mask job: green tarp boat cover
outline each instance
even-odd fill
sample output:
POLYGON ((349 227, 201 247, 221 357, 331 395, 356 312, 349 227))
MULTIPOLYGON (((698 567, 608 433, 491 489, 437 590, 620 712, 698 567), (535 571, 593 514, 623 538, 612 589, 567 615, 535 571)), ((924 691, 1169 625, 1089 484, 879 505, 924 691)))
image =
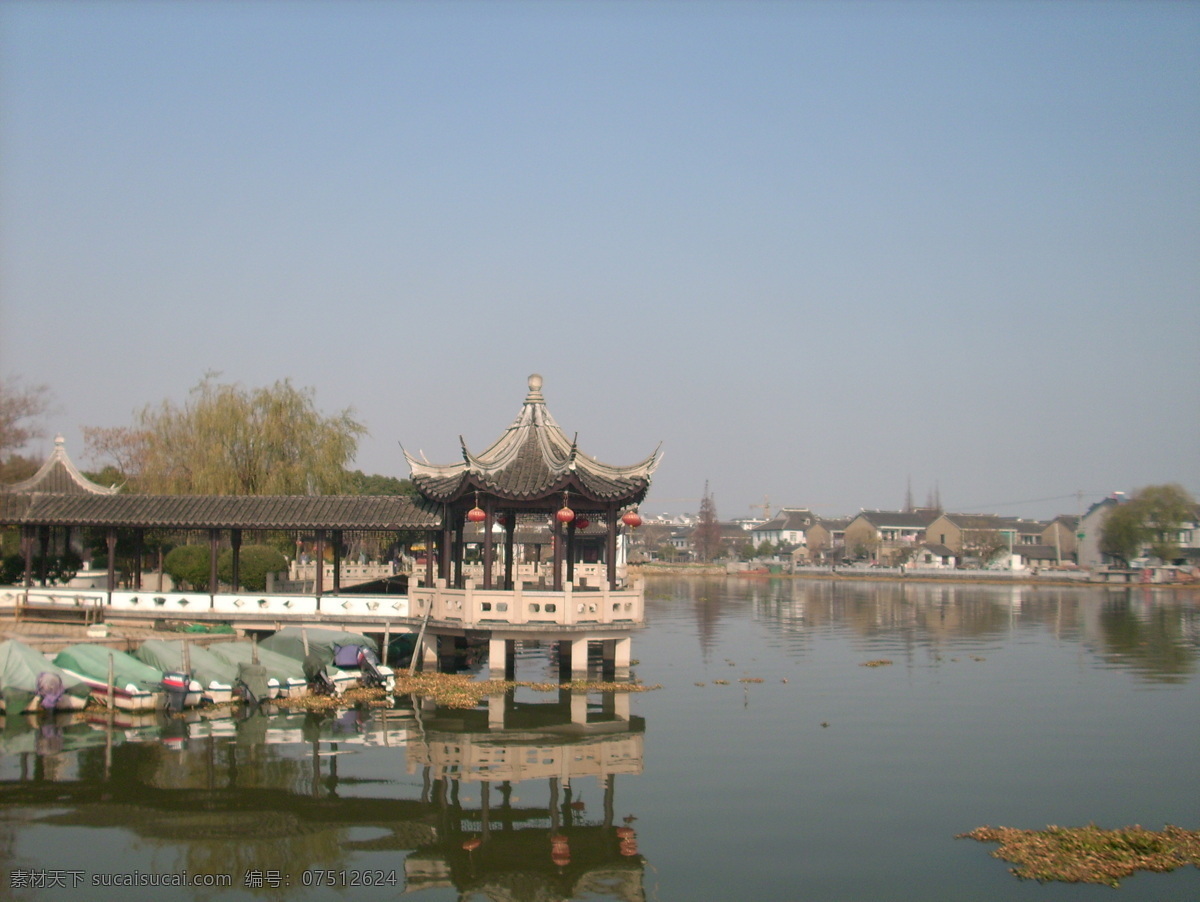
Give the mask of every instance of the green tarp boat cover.
POLYGON ((378 655, 379 651, 378 643, 373 639, 364 635, 345 631, 317 628, 286 627, 260 642, 260 647, 281 653, 302 662, 305 656, 303 630, 307 631, 309 650, 318 653, 326 665, 332 665, 337 648, 345 646, 366 646, 378 655))
POLYGON ((139 690, 153 692, 162 691, 163 671, 124 652, 93 644, 75 644, 59 652, 55 659, 55 664, 92 679, 107 681, 110 655, 113 661, 114 685, 126 688, 131 686, 139 690))
MULTIPOLYGON (((206 688, 215 683, 232 686, 237 678, 237 667, 216 656, 202 646, 189 643, 190 675, 206 688)), ((143 642, 135 654, 138 659, 165 672, 189 672, 183 665, 183 650, 184 640, 168 640, 150 639, 143 642)))
MULTIPOLYGON (((279 680, 281 684, 288 679, 305 680, 301 662, 271 649, 265 648, 260 645, 257 651, 259 663, 265 667, 269 678, 279 680)), ((213 643, 207 647, 208 651, 234 665, 251 663, 254 651, 252 642, 245 640, 213 643)))
POLYGON ((3 694, 6 710, 14 712, 23 711, 36 695, 46 695, 39 688, 39 676, 45 687, 47 676, 52 682, 55 677, 60 681, 63 692, 85 699, 90 695, 90 688, 78 679, 69 675, 38 651, 16 640, 0 641, 0 690, 3 694))

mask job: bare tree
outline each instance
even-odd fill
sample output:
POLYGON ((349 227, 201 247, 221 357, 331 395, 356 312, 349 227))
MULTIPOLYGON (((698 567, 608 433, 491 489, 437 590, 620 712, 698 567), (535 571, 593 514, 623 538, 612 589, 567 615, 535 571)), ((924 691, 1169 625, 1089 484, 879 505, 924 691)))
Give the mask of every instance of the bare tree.
POLYGON ((985 565, 1003 550, 1009 548, 1009 536, 997 529, 967 529, 962 531, 961 543, 964 556, 977 557, 981 565, 985 565))
POLYGON ((709 491, 708 483, 706 482, 699 512, 698 521, 693 540, 699 560, 703 562, 709 562, 719 557, 721 550, 721 531, 713 498, 709 491))
POLYGON ((51 398, 49 387, 45 385, 23 385, 20 377, 8 377, 0 381, 0 459, 24 449, 27 443, 43 434, 43 430, 39 420, 50 410, 51 398))
POLYGON ((50 411, 52 398, 48 385, 25 385, 20 378, 14 376, 0 380, 0 483, 16 482, 33 474, 37 469, 39 463, 36 459, 20 454, 28 443, 44 434, 41 419, 50 411))

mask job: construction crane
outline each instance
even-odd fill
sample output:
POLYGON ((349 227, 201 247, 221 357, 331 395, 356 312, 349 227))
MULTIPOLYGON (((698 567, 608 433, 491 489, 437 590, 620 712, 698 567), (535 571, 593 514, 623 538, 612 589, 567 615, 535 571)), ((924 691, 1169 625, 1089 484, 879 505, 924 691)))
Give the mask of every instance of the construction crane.
POLYGON ((769 497, 764 495, 763 504, 753 504, 749 506, 753 511, 761 510, 763 514, 763 520, 768 522, 771 518, 771 511, 772 509, 769 497))

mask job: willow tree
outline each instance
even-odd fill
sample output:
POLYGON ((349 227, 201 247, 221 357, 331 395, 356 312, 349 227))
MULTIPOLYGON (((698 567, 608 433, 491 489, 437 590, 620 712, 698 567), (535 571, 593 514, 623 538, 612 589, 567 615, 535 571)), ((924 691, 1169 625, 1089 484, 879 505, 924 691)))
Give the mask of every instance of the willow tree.
POLYGON ((1100 540, 1101 551, 1127 562, 1146 552, 1164 562, 1170 562, 1180 555, 1180 534, 1188 523, 1194 522, 1198 515, 1196 503, 1187 491, 1177 484, 1145 486, 1136 493, 1130 501, 1119 505, 1110 512, 1103 524, 1100 540))
POLYGON ((316 407, 313 388, 298 389, 285 379, 269 387, 250 389, 220 382, 210 373, 193 388, 182 407, 169 400, 141 409, 130 428, 84 430, 90 454, 114 459, 124 468, 135 491, 160 494, 254 495, 281 494, 335 494, 350 489, 350 475, 345 467, 356 455, 358 441, 367 431, 354 417, 350 408, 326 417, 316 407))

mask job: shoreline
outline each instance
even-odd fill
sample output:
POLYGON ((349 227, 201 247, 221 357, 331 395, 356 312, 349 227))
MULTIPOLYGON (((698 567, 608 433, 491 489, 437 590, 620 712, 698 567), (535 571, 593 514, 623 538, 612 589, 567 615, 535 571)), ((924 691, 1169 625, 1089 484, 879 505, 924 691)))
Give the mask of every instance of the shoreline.
POLYGON ((1200 583, 1120 583, 1035 576, 991 577, 941 576, 905 574, 873 574, 868 571, 847 569, 826 572, 768 573, 745 571, 728 571, 723 567, 709 565, 635 564, 628 568, 642 576, 719 577, 764 580, 777 579, 831 581, 858 581, 969 585, 1014 585, 1055 588, 1087 588, 1117 590, 1146 589, 1195 592, 1200 596, 1200 583))

